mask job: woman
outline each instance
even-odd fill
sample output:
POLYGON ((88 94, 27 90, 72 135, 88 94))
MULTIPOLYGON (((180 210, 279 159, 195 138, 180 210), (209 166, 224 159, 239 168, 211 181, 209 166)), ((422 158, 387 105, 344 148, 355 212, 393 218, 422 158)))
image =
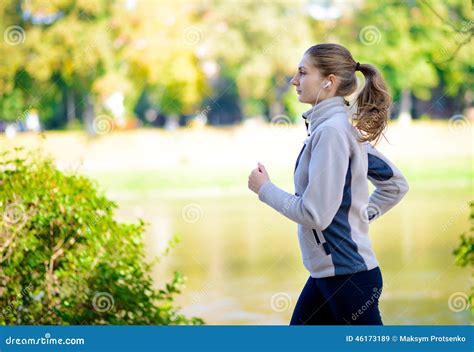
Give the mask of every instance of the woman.
POLYGON ((291 81, 296 88, 299 101, 313 106, 303 114, 308 135, 296 161, 294 174, 295 194, 287 193, 271 182, 265 167, 261 164, 250 173, 248 187, 258 194, 259 199, 298 224, 298 238, 304 265, 310 274, 297 303, 289 325, 318 324, 330 325, 335 324, 382 325, 378 304, 382 288, 382 276, 368 236, 369 223, 386 212, 401 200, 408 190, 408 185, 401 173, 390 161, 372 146, 369 142, 377 143, 386 128, 391 100, 381 75, 372 65, 356 62, 346 48, 336 44, 320 44, 307 49, 300 63, 298 71, 291 81), (356 71, 360 71, 365 76, 365 84, 356 100, 356 113, 351 124, 345 98, 357 89, 356 71), (367 178, 374 184, 375 189, 369 198, 367 178))

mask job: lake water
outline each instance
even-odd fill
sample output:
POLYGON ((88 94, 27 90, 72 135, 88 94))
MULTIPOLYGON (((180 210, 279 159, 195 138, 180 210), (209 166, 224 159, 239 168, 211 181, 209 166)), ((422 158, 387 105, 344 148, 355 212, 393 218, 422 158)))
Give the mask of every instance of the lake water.
MULTIPOLYGON (((150 222, 146 239, 149 255, 162 253, 164 241, 178 233, 182 240, 157 267, 154 273, 158 286, 169 280, 174 270, 179 270, 188 278, 186 287, 176 301, 184 313, 201 317, 209 324, 288 324, 295 304, 308 275, 301 261, 296 234, 296 225, 259 201, 254 193, 208 194, 169 196, 158 192, 114 194, 121 206, 120 213, 125 218, 141 217, 150 222)), ((462 301, 470 288, 469 270, 455 266, 452 252, 459 242, 459 235, 468 228, 468 202, 471 191, 469 186, 412 188, 401 204, 370 225, 370 237, 383 274, 384 286, 380 306, 384 324, 469 324, 470 312, 462 307, 462 301)))

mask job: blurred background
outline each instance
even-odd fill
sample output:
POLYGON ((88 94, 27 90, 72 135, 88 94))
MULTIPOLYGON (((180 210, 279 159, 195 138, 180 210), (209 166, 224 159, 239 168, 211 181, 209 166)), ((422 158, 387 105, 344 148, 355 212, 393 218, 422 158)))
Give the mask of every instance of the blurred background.
POLYGON ((119 204, 117 216, 122 221, 146 220, 146 250, 150 259, 162 253, 175 233, 182 239, 152 272, 157 287, 177 269, 187 277, 187 285, 177 302, 185 313, 200 316, 209 324, 287 324, 308 274, 302 265, 296 234, 296 225, 258 201, 257 196, 247 189, 247 177, 258 161, 265 164, 274 183, 292 193, 292 174, 296 157, 306 134, 301 114, 310 107, 299 103, 290 81, 305 50, 316 43, 336 42, 350 49, 356 61, 377 65, 386 80, 394 100, 388 132, 378 148, 402 170, 412 189, 399 205, 371 225, 370 236, 384 276, 384 290, 380 300, 384 324, 469 324, 471 317, 467 299, 472 281, 469 270, 455 265, 454 248, 459 244, 459 236, 469 228, 469 203, 473 198, 473 35, 472 2, 460 0, 417 0, 395 1, 355 0, 283 1, 37 0, 3 0, 0 4, 0 150, 22 147, 46 151, 64 172, 81 173, 95 180, 108 197, 119 204))

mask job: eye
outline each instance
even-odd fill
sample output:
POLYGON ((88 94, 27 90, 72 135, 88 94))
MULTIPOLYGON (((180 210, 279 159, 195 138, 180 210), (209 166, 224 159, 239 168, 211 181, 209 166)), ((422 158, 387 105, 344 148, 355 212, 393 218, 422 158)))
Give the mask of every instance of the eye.
POLYGON ((301 71, 299 72, 300 76, 304 76, 306 73, 301 71))

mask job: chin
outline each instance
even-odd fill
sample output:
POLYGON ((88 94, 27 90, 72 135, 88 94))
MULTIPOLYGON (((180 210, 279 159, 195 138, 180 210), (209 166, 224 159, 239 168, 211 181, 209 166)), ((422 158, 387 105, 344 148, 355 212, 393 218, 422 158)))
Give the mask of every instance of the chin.
POLYGON ((298 101, 304 104, 314 104, 303 97, 299 95, 298 96, 298 101))

